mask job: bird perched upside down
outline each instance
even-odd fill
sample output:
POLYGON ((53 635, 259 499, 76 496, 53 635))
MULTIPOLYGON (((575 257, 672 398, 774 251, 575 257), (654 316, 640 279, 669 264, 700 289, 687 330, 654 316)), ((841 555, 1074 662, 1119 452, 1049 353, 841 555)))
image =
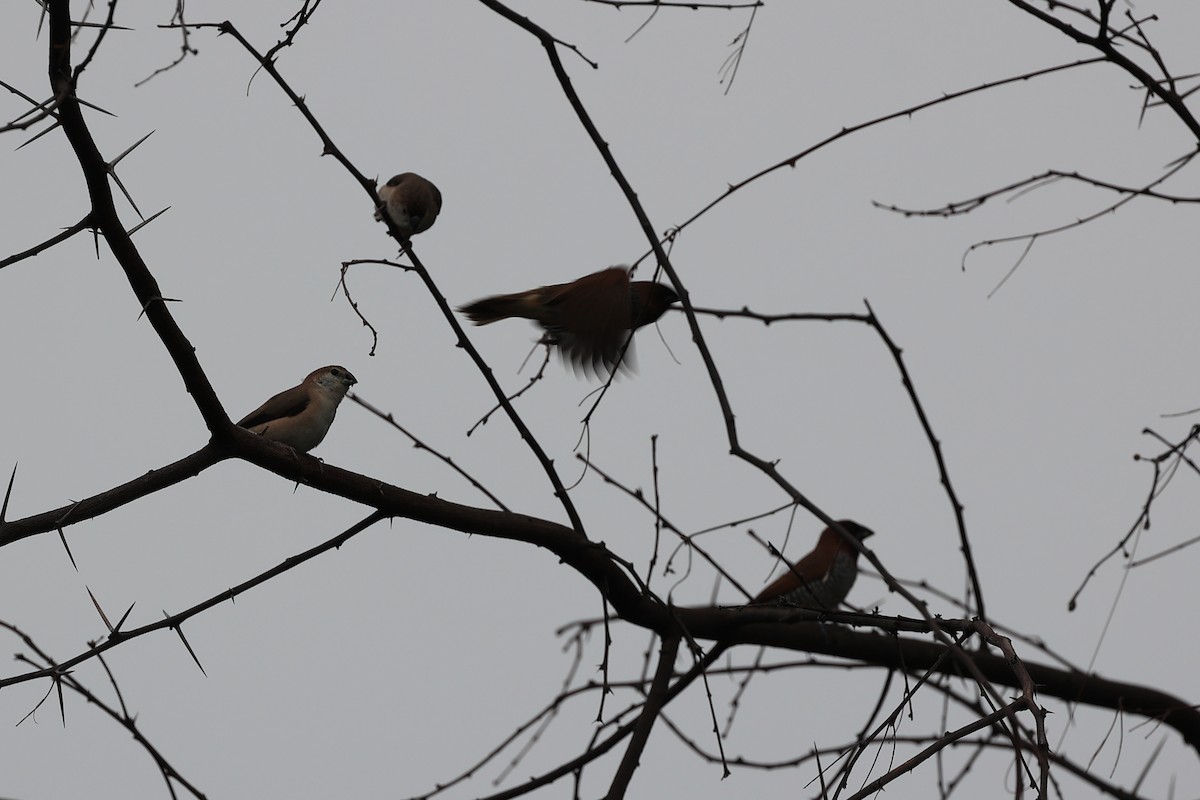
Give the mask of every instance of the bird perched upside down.
MULTIPOLYGON (((558 345, 565 360, 587 373, 611 372, 618 367, 623 349, 635 329, 657 321, 679 297, 671 287, 651 281, 630 281, 628 269, 622 267, 612 267, 580 278, 570 283, 545 286, 518 293, 488 297, 459 308, 477 325, 485 325, 505 318, 518 317, 534 320, 547 331, 547 342, 558 345)), ((628 361, 632 351, 627 349, 624 361, 628 361)))
POLYGON ((299 452, 307 452, 317 446, 326 435, 334 419, 338 406, 350 387, 358 382, 349 371, 339 366, 326 366, 309 374, 301 384, 272 397, 256 410, 239 421, 237 425, 271 440, 287 444, 299 452))
MULTIPOLYGON (((857 577, 859 553, 837 531, 827 527, 821 534, 814 549, 798 561, 755 597, 751 604, 784 603, 814 609, 835 610, 848 594, 857 577)), ((838 523, 845 531, 861 541, 874 534, 871 530, 850 520, 842 520, 838 523)))
POLYGON ((375 220, 382 221, 382 211, 386 208, 389 217, 405 236, 410 237, 429 229, 434 224, 442 205, 442 195, 433 183, 414 173, 408 172, 393 176, 383 187, 378 189, 378 195, 384 204, 375 210, 375 220))

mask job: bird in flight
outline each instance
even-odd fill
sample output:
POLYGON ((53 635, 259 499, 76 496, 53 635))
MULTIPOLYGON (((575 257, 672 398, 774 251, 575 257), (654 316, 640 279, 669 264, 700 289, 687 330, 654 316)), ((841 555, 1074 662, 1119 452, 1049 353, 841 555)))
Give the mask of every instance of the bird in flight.
POLYGON ((565 360, 585 373, 598 375, 611 372, 630 359, 631 351, 626 346, 636 329, 657 321, 680 298, 670 286, 652 281, 631 281, 625 267, 611 267, 582 277, 570 283, 550 285, 512 294, 491 296, 468 304, 458 309, 477 325, 486 325, 506 318, 519 317, 534 320, 546 331, 545 341, 558 347, 565 360))

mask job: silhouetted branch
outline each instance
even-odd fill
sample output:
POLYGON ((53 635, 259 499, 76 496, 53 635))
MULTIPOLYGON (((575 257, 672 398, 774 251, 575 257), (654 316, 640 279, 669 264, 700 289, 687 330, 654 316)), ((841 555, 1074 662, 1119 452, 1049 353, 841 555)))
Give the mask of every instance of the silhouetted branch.
POLYGON ((451 458, 434 449, 413 434, 397 422, 391 412, 384 412, 354 393, 351 393, 346 397, 386 422, 407 437, 413 444, 414 448, 426 451, 447 465, 490 499, 500 510, 507 511, 511 510, 496 496, 462 468, 451 458))
POLYGON ((78 222, 57 235, 29 249, 0 260, 0 268, 5 267, 35 256, 56 245, 68 239, 89 227, 91 215, 89 214, 78 222))
MULTIPOLYGON (((94 643, 85 651, 65 661, 27 673, 0 679, 0 688, 42 678, 54 677, 123 643, 159 630, 180 630, 183 622, 227 600, 231 601, 237 596, 330 550, 337 549, 348 540, 385 518, 385 514, 375 512, 336 536, 312 548, 287 559, 275 567, 263 572, 240 584, 225 590, 181 612, 171 615, 164 615, 163 619, 127 631, 113 630, 103 642, 94 643)), ((192 657, 196 657, 184 640, 192 657)))
POLYGON ((76 677, 55 661, 28 635, 12 624, 0 620, 0 627, 7 629, 19 637, 41 660, 41 665, 23 654, 16 654, 16 660, 36 668, 53 672, 56 686, 65 686, 85 699, 123 727, 151 758, 161 773, 171 796, 176 797, 173 780, 199 800, 204 800, 205 795, 179 772, 150 741, 137 725, 135 716, 131 715, 126 707, 115 677, 103 658, 99 659, 109 679, 117 698, 120 709, 115 708, 85 687, 76 677))

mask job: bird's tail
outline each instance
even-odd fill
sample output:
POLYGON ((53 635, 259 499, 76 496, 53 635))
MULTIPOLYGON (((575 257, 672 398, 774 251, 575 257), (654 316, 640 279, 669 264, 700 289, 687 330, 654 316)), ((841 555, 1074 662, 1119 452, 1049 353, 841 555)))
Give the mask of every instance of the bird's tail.
POLYGON ((487 297, 463 306, 458 309, 477 325, 486 325, 505 318, 518 317, 536 319, 536 304, 531 301, 529 292, 487 297))

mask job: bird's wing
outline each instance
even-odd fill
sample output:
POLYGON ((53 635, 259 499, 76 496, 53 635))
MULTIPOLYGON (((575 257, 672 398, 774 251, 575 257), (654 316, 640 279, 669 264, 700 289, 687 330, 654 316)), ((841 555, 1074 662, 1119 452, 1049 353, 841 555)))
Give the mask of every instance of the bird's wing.
POLYGON ((237 425, 244 428, 251 428, 260 424, 298 415, 306 409, 311 401, 306 385, 301 384, 278 394, 272 397, 257 409, 238 422, 237 425))
POLYGON ((631 327, 631 304, 628 272, 624 268, 614 267, 595 273, 563 286, 545 287, 545 304, 552 310, 550 327, 558 336, 564 357, 585 371, 600 373, 615 366, 631 327))
POLYGON ((772 601, 803 586, 809 581, 814 580, 817 572, 816 561, 821 557, 815 549, 789 567, 774 581, 766 587, 756 596, 752 602, 757 603, 772 601))

